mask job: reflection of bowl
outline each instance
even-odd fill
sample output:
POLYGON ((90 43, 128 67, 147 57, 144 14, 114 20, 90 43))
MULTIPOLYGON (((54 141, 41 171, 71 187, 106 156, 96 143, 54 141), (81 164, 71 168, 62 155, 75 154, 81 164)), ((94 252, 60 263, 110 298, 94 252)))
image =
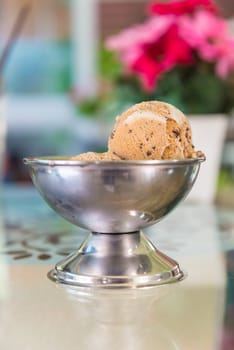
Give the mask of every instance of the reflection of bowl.
MULTIPOLYGON (((81 329, 88 330, 88 336, 86 331, 78 333, 79 348, 83 349, 96 349, 98 340, 98 349, 142 349, 153 350, 157 349, 164 350, 182 350, 181 345, 173 327, 168 326, 168 314, 165 318, 165 309, 161 306, 170 303, 172 299, 167 297, 176 291, 175 285, 165 285, 152 288, 130 289, 97 289, 63 285, 59 284, 56 292, 62 295, 62 299, 67 298, 72 308, 72 312, 75 316, 76 329, 81 329)), ((177 288, 182 286, 177 284, 177 288)))
MULTIPOLYGON (((148 322, 153 321, 149 315, 153 307, 155 307, 160 300, 165 298, 171 292, 172 284, 165 284, 156 288, 132 289, 94 289, 61 284, 57 286, 62 293, 63 292, 65 297, 66 297, 75 304, 86 304, 86 313, 88 318, 95 320, 104 325, 121 325, 140 324, 144 323, 148 317, 148 322)), ((78 306, 77 311, 80 312, 80 307, 78 306)), ((173 291, 175 291, 174 286, 176 285, 173 285, 173 291)))
POLYGON ((138 231, 157 222, 170 211, 184 198, 191 188, 197 176, 202 159, 139 161, 101 162, 91 162, 71 160, 65 157, 40 157, 25 159, 25 163, 29 166, 32 179, 34 184, 48 204, 63 217, 75 224, 94 232, 75 254, 56 268, 55 274, 57 279, 67 283, 104 285, 115 284, 148 284, 147 277, 151 275, 151 284, 155 284, 155 273, 157 276, 157 283, 168 282, 176 276, 181 278, 181 272, 173 260, 161 254, 159 267, 155 268, 155 247, 138 231), (137 283, 135 277, 142 277, 137 283), (166 268, 167 274, 162 278, 166 268), (77 277, 82 275, 82 280, 77 277), (122 233, 129 233, 123 236, 122 233))

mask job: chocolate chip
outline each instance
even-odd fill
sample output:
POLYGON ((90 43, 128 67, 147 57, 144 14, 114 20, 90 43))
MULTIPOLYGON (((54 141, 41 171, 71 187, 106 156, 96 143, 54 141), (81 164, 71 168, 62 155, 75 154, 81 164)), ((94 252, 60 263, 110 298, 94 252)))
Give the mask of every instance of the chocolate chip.
POLYGON ((152 149, 155 150, 156 148, 156 146, 153 146, 152 149))
POLYGON ((115 152, 113 152, 113 154, 120 158, 122 160, 126 160, 126 158, 122 157, 115 152))
POLYGON ((149 141, 149 138, 147 136, 146 141, 149 141))
POLYGON ((146 155, 147 153, 147 157, 148 156, 152 155, 152 152, 151 151, 147 151, 146 155))
POLYGON ((130 129, 129 128, 128 133, 132 133, 132 129, 130 129))
POLYGON ((181 133, 177 130, 176 129, 172 130, 172 132, 175 136, 177 138, 180 134, 181 133))

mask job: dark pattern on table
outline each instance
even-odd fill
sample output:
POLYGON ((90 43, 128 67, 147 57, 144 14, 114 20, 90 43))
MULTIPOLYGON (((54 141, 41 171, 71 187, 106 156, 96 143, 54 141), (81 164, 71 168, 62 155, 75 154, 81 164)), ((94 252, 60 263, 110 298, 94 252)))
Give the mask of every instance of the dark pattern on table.
POLYGON ((51 259, 66 256, 80 245, 81 241, 85 236, 85 232, 75 228, 68 229, 64 231, 59 231, 59 219, 58 222, 58 232, 50 232, 48 233, 41 230, 37 230, 34 228, 30 229, 26 229, 22 226, 9 223, 4 224, 5 240, 0 251, 1 256, 6 256, 14 261, 15 260, 21 260, 31 258, 41 261, 47 261, 51 259), (76 234, 78 230, 80 234, 76 234))

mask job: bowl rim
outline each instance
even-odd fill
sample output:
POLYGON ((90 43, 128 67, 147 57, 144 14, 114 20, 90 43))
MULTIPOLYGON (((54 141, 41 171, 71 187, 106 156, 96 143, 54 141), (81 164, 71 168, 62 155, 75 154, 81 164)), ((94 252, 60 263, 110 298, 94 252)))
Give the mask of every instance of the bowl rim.
POLYGON ((79 160, 71 159, 71 156, 40 156, 38 157, 27 157, 23 158, 24 164, 30 166, 34 165, 47 166, 82 166, 82 167, 90 165, 94 165, 100 167, 104 166, 121 167, 128 165, 135 166, 150 165, 179 166, 192 164, 204 162, 206 160, 205 156, 195 158, 177 159, 153 160, 115 160, 111 161, 103 160, 79 160))

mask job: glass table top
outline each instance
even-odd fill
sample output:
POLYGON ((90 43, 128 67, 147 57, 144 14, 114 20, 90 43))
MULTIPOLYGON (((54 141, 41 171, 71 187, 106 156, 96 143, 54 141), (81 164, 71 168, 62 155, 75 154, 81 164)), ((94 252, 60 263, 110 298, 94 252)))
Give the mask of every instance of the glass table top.
POLYGON ((59 260, 78 247, 88 232, 66 222, 50 209, 33 187, 5 186, 2 191, 0 230, 0 350, 28 349, 32 350, 43 349, 117 349, 204 350, 234 350, 234 212, 202 204, 181 204, 161 222, 145 230, 146 234, 157 247, 165 253, 176 259, 187 272, 188 276, 183 282, 145 289, 105 290, 92 290, 88 288, 68 287, 52 283, 47 277, 47 273, 59 260))

